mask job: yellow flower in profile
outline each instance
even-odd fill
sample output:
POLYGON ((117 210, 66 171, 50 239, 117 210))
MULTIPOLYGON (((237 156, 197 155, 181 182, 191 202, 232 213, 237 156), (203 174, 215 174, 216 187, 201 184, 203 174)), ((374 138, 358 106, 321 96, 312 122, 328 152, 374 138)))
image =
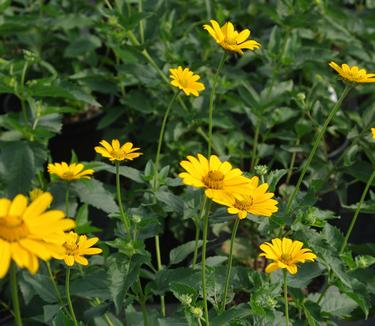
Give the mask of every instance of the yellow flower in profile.
POLYGON ((102 253, 102 249, 98 248, 91 248, 100 240, 96 237, 88 239, 86 235, 79 236, 76 232, 71 231, 71 232, 65 234, 65 241, 63 245, 65 249, 65 254, 63 258, 67 266, 73 266, 75 262, 82 265, 87 266, 88 264, 88 260, 82 256, 87 255, 93 255, 102 253))
POLYGON ((216 42, 226 50, 229 51, 238 53, 242 55, 243 53, 243 49, 253 50, 259 48, 260 48, 261 44, 254 40, 248 40, 251 33, 249 29, 244 29, 243 31, 239 32, 235 30, 233 24, 230 22, 225 23, 221 28, 216 20, 210 20, 211 26, 207 24, 204 25, 203 28, 208 31, 210 35, 214 38, 216 42))
POLYGON ((187 156, 187 159, 179 163, 186 172, 179 173, 179 176, 185 184, 198 188, 205 188, 205 194, 209 199, 224 193, 236 194, 250 191, 251 187, 251 184, 249 179, 242 175, 242 171, 237 168, 233 169, 231 164, 227 161, 221 162, 219 158, 215 155, 211 155, 209 159, 198 153, 197 158, 192 156, 187 156))
POLYGON ((124 145, 120 146, 120 143, 118 139, 112 139, 112 147, 107 141, 103 140, 99 143, 103 146, 96 146, 95 151, 105 158, 109 158, 111 161, 115 161, 132 160, 138 157, 143 153, 135 152, 141 148, 132 147, 134 145, 130 142, 125 143, 124 145))
POLYGON ((375 74, 367 74, 367 73, 365 69, 361 69, 357 66, 350 67, 350 66, 346 64, 342 64, 341 67, 334 62, 332 60, 329 64, 329 66, 335 70, 343 79, 350 82, 359 83, 370 83, 375 82, 375 74))
POLYGON ((180 89, 188 96, 192 94, 195 96, 199 96, 199 91, 203 91, 205 88, 204 84, 197 81, 200 79, 200 75, 195 74, 188 68, 183 69, 180 65, 178 68, 174 68, 169 70, 171 74, 170 76, 171 80, 170 84, 180 89))
POLYGON ((270 273, 278 269, 286 269, 292 274, 297 273, 297 266, 296 264, 300 262, 303 263, 307 260, 314 261, 317 257, 310 249, 306 248, 302 248, 304 244, 299 241, 292 241, 291 239, 285 238, 281 239, 277 238, 272 240, 272 244, 267 242, 260 245, 260 249, 264 252, 258 256, 263 256, 274 261, 266 267, 266 272, 270 273))
POLYGON ((375 128, 371 128, 372 136, 374 140, 375 138, 375 128))
POLYGON ((84 170, 85 166, 81 163, 73 163, 68 165, 65 161, 60 163, 49 163, 48 166, 48 172, 51 174, 57 175, 60 179, 68 181, 83 179, 90 179, 91 175, 95 172, 91 169, 84 170))
POLYGON ((44 193, 44 191, 39 188, 35 188, 33 189, 29 192, 29 196, 31 200, 32 201, 33 201, 38 198, 38 197, 44 193))
POLYGON ((0 198, 0 278, 4 277, 8 270, 11 260, 12 260, 21 268, 27 268, 32 274, 36 273, 39 267, 38 257, 47 262, 51 257, 59 259, 63 258, 64 250, 63 246, 64 240, 64 232, 76 226, 73 220, 65 218, 64 212, 59 210, 47 210, 53 199, 51 194, 47 192, 41 195, 28 205, 28 200, 24 195, 18 194, 12 201, 6 198, 0 198))
POLYGON ((268 184, 264 183, 258 186, 259 180, 258 176, 254 176, 250 181, 252 188, 248 191, 246 193, 242 193, 236 196, 233 196, 229 194, 220 194, 211 198, 217 203, 223 205, 228 206, 227 210, 229 214, 237 214, 240 219, 244 219, 247 217, 248 213, 259 216, 264 216, 269 217, 278 210, 277 206, 278 202, 271 198, 275 195, 273 193, 267 192, 268 188, 268 184))

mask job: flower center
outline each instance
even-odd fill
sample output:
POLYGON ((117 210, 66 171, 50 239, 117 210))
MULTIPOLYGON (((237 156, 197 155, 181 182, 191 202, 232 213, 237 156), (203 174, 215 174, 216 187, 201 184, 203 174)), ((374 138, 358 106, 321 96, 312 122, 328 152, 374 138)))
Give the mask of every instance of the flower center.
POLYGON ((203 183, 208 187, 206 188, 215 189, 222 189, 224 184, 224 176, 222 172, 216 170, 212 170, 208 172, 208 173, 203 179, 203 183))
POLYGON ((27 237, 29 233, 29 231, 22 218, 18 216, 9 216, 9 215, 2 218, 0 218, 0 239, 2 239, 8 242, 14 242, 27 237))
POLYGON ((284 263, 288 265, 292 259, 291 255, 290 254, 286 254, 284 253, 280 256, 280 260, 284 263))
POLYGON ((67 255, 75 255, 76 251, 77 251, 78 247, 76 243, 77 242, 65 242, 63 246, 64 246, 67 255))
POLYGON ((67 171, 62 174, 62 178, 66 180, 70 180, 74 178, 74 173, 71 171, 67 171))
POLYGON ((124 154, 123 152, 119 150, 120 151, 112 150, 114 151, 110 151, 112 152, 110 153, 112 157, 116 160, 119 160, 120 161, 124 159, 124 154))
POLYGON ((252 208, 253 204, 253 198, 250 196, 246 196, 244 200, 241 200, 235 199, 234 207, 240 210, 248 211, 252 208))

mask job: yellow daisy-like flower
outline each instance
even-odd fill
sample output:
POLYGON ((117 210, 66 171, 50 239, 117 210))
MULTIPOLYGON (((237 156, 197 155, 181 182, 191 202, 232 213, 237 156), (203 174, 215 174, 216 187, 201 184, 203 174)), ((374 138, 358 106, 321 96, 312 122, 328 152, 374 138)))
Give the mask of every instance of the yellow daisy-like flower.
POLYGON ((374 140, 375 138, 375 128, 371 128, 372 136, 374 140))
POLYGON ((246 218, 249 213, 254 215, 270 217, 272 214, 278 210, 277 206, 278 202, 271 198, 275 195, 273 193, 267 192, 268 186, 269 187, 267 183, 264 183, 258 186, 259 180, 258 176, 254 176, 250 181, 252 187, 250 191, 241 194, 237 196, 232 196, 229 194, 219 194, 218 196, 214 196, 212 199, 219 204, 223 205, 228 206, 227 210, 229 214, 237 214, 240 219, 246 218))
POLYGON ((235 30, 233 24, 230 22, 225 23, 221 28, 216 20, 210 20, 211 26, 207 24, 204 25, 203 28, 208 31, 211 36, 215 39, 217 43, 225 49, 225 50, 238 53, 242 55, 243 53, 243 49, 253 50, 259 48, 260 48, 261 44, 254 40, 248 40, 251 33, 249 29, 244 29, 243 31, 239 32, 235 30))
POLYGON ((47 210, 53 199, 52 195, 47 192, 41 195, 28 205, 28 200, 24 195, 18 194, 12 201, 6 198, 0 198, 0 278, 4 277, 8 270, 11 260, 12 260, 21 268, 27 268, 32 274, 36 273, 39 267, 38 257, 47 262, 51 257, 59 259, 63 258, 64 250, 63 246, 64 240, 64 232, 76 226, 73 220, 65 218, 64 212, 59 210, 47 210))
POLYGON ((99 143, 103 146, 96 146, 95 151, 104 157, 108 158, 112 161, 116 161, 131 160, 140 156, 143 153, 135 152, 141 148, 132 147, 134 145, 130 142, 125 143, 124 145, 120 146, 120 143, 118 139, 112 139, 112 147, 107 141, 103 140, 99 143))
POLYGON ((342 64, 341 67, 334 62, 332 60, 329 64, 329 66, 335 70, 342 78, 350 82, 359 83, 370 83, 375 82, 375 74, 367 74, 367 72, 365 69, 361 69, 357 66, 350 67, 350 66, 346 64, 342 64))
POLYGON ((100 240, 96 237, 88 239, 86 235, 82 235, 80 236, 76 233, 71 231, 71 232, 65 234, 65 241, 63 245, 65 249, 65 254, 63 258, 67 266, 73 266, 75 262, 85 266, 89 265, 88 264, 88 260, 82 256, 87 255, 93 255, 102 253, 102 249, 98 248, 91 248, 100 240))
POLYGON ((180 65, 178 68, 171 69, 169 70, 171 74, 170 76, 171 80, 170 84, 180 89, 188 96, 191 94, 195 96, 199 96, 199 91, 203 91, 205 88, 204 84, 197 81, 200 79, 200 75, 195 74, 188 68, 183 69, 180 65))
POLYGON ((274 261, 266 267, 266 272, 270 273, 278 269, 286 269, 292 274, 297 274, 297 266, 296 264, 300 262, 303 263, 308 260, 313 262, 317 257, 310 249, 306 248, 302 248, 304 244, 299 241, 294 241, 290 239, 286 238, 281 239, 277 238, 276 239, 272 239, 272 243, 266 242, 260 245, 260 249, 264 252, 258 256, 263 256, 274 261))
POLYGON ((236 194, 249 192, 251 188, 251 184, 249 179, 242 175, 242 171, 237 168, 233 169, 231 164, 227 161, 221 162, 219 158, 215 155, 211 155, 209 159, 198 153, 197 158, 192 156, 187 156, 187 159, 179 163, 186 171, 179 174, 179 176, 185 184, 198 188, 205 188, 205 193, 207 197, 212 198, 224 193, 236 194))
POLYGON ((32 201, 33 201, 38 198, 38 197, 44 193, 44 191, 39 188, 35 188, 33 189, 29 192, 29 196, 31 200, 32 201))
POLYGON ((95 172, 91 169, 84 170, 85 166, 81 163, 73 163, 68 165, 65 161, 60 163, 49 163, 48 166, 48 172, 51 174, 57 175, 60 179, 68 181, 83 179, 90 179, 91 175, 95 172))

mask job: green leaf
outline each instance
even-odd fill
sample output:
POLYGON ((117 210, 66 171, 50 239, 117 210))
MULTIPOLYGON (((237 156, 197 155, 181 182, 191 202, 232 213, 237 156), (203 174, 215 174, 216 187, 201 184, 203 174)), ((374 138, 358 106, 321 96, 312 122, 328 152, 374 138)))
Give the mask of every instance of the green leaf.
POLYGON ((94 179, 88 180, 82 180, 72 183, 71 188, 76 194, 80 199, 83 202, 97 208, 102 210, 108 213, 115 213, 119 211, 118 207, 116 203, 113 198, 112 194, 104 188, 103 184, 99 181, 94 179))
POLYGON ((183 215, 184 211, 184 204, 183 200, 179 197, 168 191, 164 191, 159 189, 156 193, 156 198, 160 201, 164 203, 170 211, 174 212, 181 216, 183 215))
MULTIPOLYGON (((128 178, 138 183, 144 183, 143 175, 142 175, 141 171, 138 170, 134 168, 126 166, 120 166, 119 169, 119 173, 120 175, 128 178)), ((94 168, 96 172, 97 171, 101 171, 103 170, 109 172, 113 174, 116 174, 116 170, 115 166, 108 164, 107 164, 103 162, 96 161, 94 162, 90 162, 90 168, 94 168)))
POLYGON ((288 274, 288 286, 290 287, 299 288, 303 288, 307 287, 314 278, 322 274, 322 270, 317 263, 304 263, 306 264, 301 264, 298 269, 298 273, 297 274, 292 276, 288 274))
POLYGON ((268 193, 269 192, 274 192, 276 188, 277 185, 281 179, 288 171, 289 170, 284 169, 280 169, 278 170, 274 170, 269 173, 267 178, 267 182, 269 185, 268 193))
POLYGON ((230 325, 230 321, 231 322, 235 320, 242 320, 249 316, 251 313, 251 311, 248 306, 244 304, 240 304, 226 311, 218 316, 214 317, 211 321, 210 319, 210 324, 217 326, 221 326, 230 325))
POLYGON ((97 297, 103 300, 107 300, 110 296, 109 289, 108 291, 109 283, 107 279, 105 271, 101 270, 95 271, 87 271, 87 269, 83 277, 79 273, 78 275, 79 277, 71 281, 71 295, 76 296, 83 298, 90 299, 97 297))
MULTIPOLYGON (((195 242, 194 240, 186 243, 175 248, 170 251, 170 265, 178 264, 179 263, 184 260, 187 256, 194 252, 195 246, 195 242)), ((198 243, 198 248, 200 248, 203 242, 200 239, 198 243)))

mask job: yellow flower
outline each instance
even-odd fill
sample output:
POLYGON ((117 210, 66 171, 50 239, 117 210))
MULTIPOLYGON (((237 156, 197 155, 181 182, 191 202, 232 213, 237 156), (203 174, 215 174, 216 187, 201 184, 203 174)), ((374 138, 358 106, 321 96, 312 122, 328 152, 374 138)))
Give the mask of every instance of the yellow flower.
POLYGON ((48 166, 48 172, 51 174, 57 175, 60 179, 68 181, 76 180, 81 179, 90 179, 90 175, 94 174, 94 170, 90 169, 84 170, 84 165, 80 163, 73 163, 68 165, 65 161, 60 163, 49 163, 48 166))
POLYGON ((38 258, 46 261, 53 257, 59 259, 63 258, 64 250, 62 246, 64 242, 64 232, 74 227, 75 224, 73 220, 65 218, 64 212, 59 210, 52 210, 46 211, 53 199, 51 194, 47 192, 41 195, 29 205, 26 197, 20 194, 15 197, 12 201, 6 198, 0 198, 0 278, 4 277, 8 270, 11 260, 12 260, 21 268, 27 268, 33 275, 37 272, 39 265, 38 258))
POLYGON ((233 24, 230 22, 225 23, 221 28, 216 20, 210 20, 211 26, 207 24, 203 26, 216 41, 219 45, 223 47, 226 51, 236 52, 242 55, 243 53, 243 49, 253 50, 262 46, 257 41, 253 40, 248 40, 251 33, 249 29, 244 29, 243 31, 239 32, 235 30, 233 24))
POLYGON ((32 201, 33 201, 38 198, 38 197, 44 193, 44 191, 39 188, 35 188, 33 189, 29 192, 29 196, 31 200, 32 201))
POLYGON ((202 155, 198 153, 197 158, 192 156, 187 156, 187 159, 179 163, 186 171, 179 174, 179 176, 185 184, 198 188, 205 188, 205 193, 207 197, 211 198, 215 196, 218 196, 223 193, 237 194, 238 193, 248 192, 251 188, 250 180, 242 175, 242 171, 239 168, 233 169, 231 164, 227 161, 223 162, 215 155, 211 155, 209 161, 202 155))
POLYGON ((300 262, 303 263, 307 260, 314 261, 317 257, 310 249, 306 248, 302 248, 304 244, 299 241, 292 241, 291 239, 285 238, 281 239, 277 238, 272 240, 272 244, 267 242, 260 245, 260 249, 264 252, 258 256, 263 256, 274 261, 266 267, 265 272, 270 273, 278 269, 287 269, 291 274, 295 274, 297 271, 297 266, 296 264, 300 262))
POLYGON ((375 138, 375 128, 371 128, 372 136, 374 140, 375 138))
POLYGON ((223 205, 228 206, 227 210, 229 214, 237 214, 240 219, 246 218, 248 213, 255 215, 268 217, 278 210, 277 206, 276 206, 278 202, 272 198, 275 194, 267 192, 268 184, 264 183, 258 186, 259 178, 256 176, 250 179, 251 186, 252 186, 251 190, 236 196, 233 196, 229 194, 219 194, 218 196, 214 196, 212 199, 219 204, 223 205))
POLYGON ((188 97, 191 93, 195 96, 199 96, 199 91, 203 91, 205 88, 204 84, 197 81, 200 79, 200 75, 195 74, 188 68, 183 69, 180 65, 178 68, 171 69, 169 70, 171 74, 170 76, 171 80, 170 84, 182 90, 188 97))
POLYGON ((112 161, 116 161, 131 160, 140 156, 143 153, 135 152, 141 148, 135 148, 131 142, 128 142, 121 146, 118 139, 112 139, 112 147, 107 141, 103 140, 99 143, 103 146, 96 146, 95 151, 104 157, 108 158, 112 161))
POLYGON ((329 66, 335 70, 342 78, 350 82, 359 83, 370 83, 375 82, 375 74, 367 74, 366 70, 365 69, 361 69, 357 66, 355 66, 351 67, 346 64, 342 64, 341 67, 334 62, 332 60, 329 64, 329 66))
POLYGON ((82 235, 80 236, 76 233, 71 231, 71 232, 65 234, 65 241, 63 245, 65 249, 65 254, 63 258, 67 266, 73 266, 75 262, 85 266, 88 265, 88 260, 82 256, 87 255, 93 255, 102 253, 102 249, 98 248, 92 248, 93 245, 97 243, 100 240, 96 237, 89 239, 88 240, 86 235, 82 235))

